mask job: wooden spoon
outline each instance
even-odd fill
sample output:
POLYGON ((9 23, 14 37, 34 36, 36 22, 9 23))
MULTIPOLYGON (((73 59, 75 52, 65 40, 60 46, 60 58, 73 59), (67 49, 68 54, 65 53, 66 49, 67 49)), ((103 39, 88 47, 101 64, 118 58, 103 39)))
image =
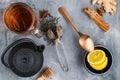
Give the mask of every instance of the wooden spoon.
POLYGON ((94 49, 94 43, 91 37, 85 34, 81 33, 77 27, 73 22, 69 15, 64 7, 60 7, 59 10, 59 11, 67 21, 71 24, 74 29, 78 34, 80 36, 79 41, 79 43, 83 49, 89 52, 93 51, 94 49))

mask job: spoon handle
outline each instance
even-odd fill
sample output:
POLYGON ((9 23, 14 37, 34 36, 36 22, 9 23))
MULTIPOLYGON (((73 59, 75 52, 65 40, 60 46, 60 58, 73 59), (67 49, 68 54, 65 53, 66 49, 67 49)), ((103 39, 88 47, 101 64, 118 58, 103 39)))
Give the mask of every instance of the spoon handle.
POLYGON ((64 7, 60 7, 59 10, 59 11, 63 16, 72 26, 79 35, 83 35, 82 34, 74 23, 70 17, 68 13, 64 7))

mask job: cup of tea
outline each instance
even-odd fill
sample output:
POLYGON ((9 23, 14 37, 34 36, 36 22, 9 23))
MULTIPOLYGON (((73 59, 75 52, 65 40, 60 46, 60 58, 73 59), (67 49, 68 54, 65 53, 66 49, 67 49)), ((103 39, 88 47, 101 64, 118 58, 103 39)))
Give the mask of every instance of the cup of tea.
POLYGON ((2 18, 3 16, 3 21, 6 26, 10 31, 20 34, 34 34, 32 33, 40 34, 38 29, 37 28, 39 24, 39 21, 35 13, 31 7, 25 3, 19 2, 14 3, 11 4, 7 7, 6 7, 3 13, 3 14, 2 18))
POLYGON ((84 60, 84 64, 87 71, 93 74, 97 74, 100 75, 109 71, 111 67, 112 63, 112 56, 110 51, 106 48, 100 45, 96 45, 98 46, 95 46, 95 50, 94 51, 89 53, 90 52, 87 52, 85 57, 84 60))

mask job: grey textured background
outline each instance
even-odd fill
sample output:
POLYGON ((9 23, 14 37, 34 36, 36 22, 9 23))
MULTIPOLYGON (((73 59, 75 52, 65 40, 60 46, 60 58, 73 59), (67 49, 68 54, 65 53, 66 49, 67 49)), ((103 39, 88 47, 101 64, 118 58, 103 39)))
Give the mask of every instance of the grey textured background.
MULTIPOLYGON (((106 33, 101 30, 85 13, 84 15, 83 8, 84 8, 88 6, 92 6, 91 4, 91 0, 0 0, 0 45, 0 55, 1 55, 3 50, 11 43, 21 38, 27 37, 33 39, 38 45, 42 44, 46 44, 46 48, 44 52, 44 56, 45 58, 43 68, 49 66, 54 70, 55 74, 48 80, 119 80, 120 78, 119 74, 120 68, 120 62, 119 64, 120 58, 120 13, 120 0, 117 0, 117 12, 115 16, 111 16, 107 13, 104 14, 103 18, 110 26, 110 30, 107 32, 106 33), (42 38, 40 39, 36 38, 36 37, 31 35, 29 36, 24 36, 18 35, 6 29, 2 22, 2 13, 5 7, 12 2, 17 2, 15 1, 20 1, 24 2, 28 4, 33 8, 35 9, 37 15, 40 9, 41 10, 45 9, 49 10, 51 14, 57 17, 60 17, 59 24, 62 25, 63 29, 63 36, 62 41, 64 44, 65 48, 67 52, 67 56, 69 61, 69 64, 71 68, 69 72, 63 72, 60 67, 58 63, 58 61, 55 49, 53 46, 47 46, 46 43, 42 38), (93 75, 88 72, 85 68, 83 62, 85 51, 79 46, 78 41, 78 36, 74 30, 72 28, 59 13, 58 11, 58 7, 60 6, 64 6, 68 11, 71 17, 75 23, 81 31, 82 32, 90 35, 94 40, 95 44, 100 44, 104 46, 109 49, 112 53, 113 61, 113 65, 110 71, 107 73, 103 75, 93 75)), ((16 75, 9 69, 4 66, 0 60, 0 80, 35 80, 40 74, 40 72, 35 75, 35 76, 27 78, 23 78, 16 75)))

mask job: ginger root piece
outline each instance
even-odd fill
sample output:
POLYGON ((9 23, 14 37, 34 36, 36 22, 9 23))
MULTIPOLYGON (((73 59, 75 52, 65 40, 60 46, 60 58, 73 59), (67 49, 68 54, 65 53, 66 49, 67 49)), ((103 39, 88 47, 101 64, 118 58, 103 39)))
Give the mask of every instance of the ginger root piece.
POLYGON ((98 4, 102 5, 105 11, 111 13, 109 14, 114 15, 116 12, 116 6, 117 4, 115 0, 92 0, 92 3, 93 5, 97 3, 98 4))

